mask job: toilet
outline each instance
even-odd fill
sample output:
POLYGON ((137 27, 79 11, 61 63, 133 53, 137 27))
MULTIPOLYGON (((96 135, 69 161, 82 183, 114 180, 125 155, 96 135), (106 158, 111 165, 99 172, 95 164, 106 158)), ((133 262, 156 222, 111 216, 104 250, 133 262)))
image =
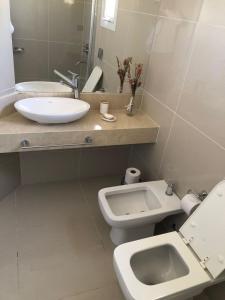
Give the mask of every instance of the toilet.
POLYGON ((182 226, 178 232, 173 232, 144 239, 124 244, 117 247, 114 252, 114 266, 117 277, 126 300, 188 300, 202 292, 207 287, 225 280, 225 241, 224 237, 225 225, 225 220, 224 216, 225 208, 225 181, 223 181, 215 187, 204 201, 182 226))
POLYGON ((112 242, 116 245, 146 237, 152 236, 154 233, 155 224, 163 220, 165 217, 182 212, 180 201, 180 199, 174 194, 170 196, 166 195, 167 183, 163 180, 159 181, 155 181, 106 188, 100 190, 98 195, 100 208, 105 220, 112 228, 110 234, 112 242))

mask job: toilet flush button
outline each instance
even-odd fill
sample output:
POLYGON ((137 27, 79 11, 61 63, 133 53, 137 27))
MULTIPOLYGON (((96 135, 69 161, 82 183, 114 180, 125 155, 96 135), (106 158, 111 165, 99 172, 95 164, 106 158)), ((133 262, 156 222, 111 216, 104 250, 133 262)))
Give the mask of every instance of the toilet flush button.
POLYGON ((218 262, 222 264, 224 264, 224 257, 221 255, 219 255, 218 258, 218 262))
POLYGON ((222 192, 218 192, 217 195, 219 197, 223 197, 223 193, 222 192))
POLYGON ((191 222, 191 227, 195 228, 196 226, 197 228, 197 224, 195 222, 191 222))

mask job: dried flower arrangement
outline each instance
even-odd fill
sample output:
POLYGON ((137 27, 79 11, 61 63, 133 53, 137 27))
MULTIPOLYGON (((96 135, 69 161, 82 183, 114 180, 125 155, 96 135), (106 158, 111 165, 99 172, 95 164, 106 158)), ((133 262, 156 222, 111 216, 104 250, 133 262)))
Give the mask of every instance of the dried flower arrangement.
POLYGON ((132 78, 131 69, 132 68, 129 68, 128 73, 129 84, 130 84, 132 95, 134 97, 136 93, 137 88, 141 86, 142 84, 141 80, 141 76, 143 71, 143 64, 135 64, 135 70, 134 75, 132 78))
POLYGON ((132 61, 132 57, 125 58, 122 64, 117 56, 116 58, 117 60, 118 69, 117 74, 119 75, 120 81, 120 93, 124 92, 123 91, 124 83, 127 75, 131 90, 132 95, 134 98, 137 88, 141 86, 142 82, 141 81, 141 77, 143 70, 143 64, 135 64, 135 71, 133 77, 132 74, 132 67, 131 69, 132 61))
POLYGON ((118 70, 117 73, 119 75, 120 81, 120 93, 124 92, 123 91, 123 86, 127 75, 132 95, 130 99, 129 103, 126 107, 127 115, 131 116, 132 115, 134 114, 135 98, 136 91, 138 87, 140 87, 142 83, 141 80, 141 76, 143 72, 143 64, 135 64, 134 75, 132 72, 132 57, 130 57, 126 58, 123 62, 123 64, 120 62, 118 57, 116 57, 117 59, 118 70))
POLYGON ((117 56, 116 58, 117 60, 118 69, 117 74, 119 75, 120 81, 120 93, 124 92, 123 91, 124 84, 127 73, 130 73, 130 66, 132 62, 132 58, 130 57, 129 57, 125 59, 124 60, 122 64, 117 56))

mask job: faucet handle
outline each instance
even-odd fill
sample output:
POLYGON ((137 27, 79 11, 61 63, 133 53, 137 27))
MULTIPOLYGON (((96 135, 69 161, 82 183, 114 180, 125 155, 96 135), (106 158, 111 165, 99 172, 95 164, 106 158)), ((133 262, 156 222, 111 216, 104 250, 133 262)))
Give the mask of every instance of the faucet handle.
POLYGON ((73 79, 77 79, 81 76, 80 75, 69 70, 68 69, 68 73, 72 75, 73 79))
POLYGON ((165 192, 167 196, 172 196, 174 193, 175 183, 169 183, 167 187, 166 192, 165 192))

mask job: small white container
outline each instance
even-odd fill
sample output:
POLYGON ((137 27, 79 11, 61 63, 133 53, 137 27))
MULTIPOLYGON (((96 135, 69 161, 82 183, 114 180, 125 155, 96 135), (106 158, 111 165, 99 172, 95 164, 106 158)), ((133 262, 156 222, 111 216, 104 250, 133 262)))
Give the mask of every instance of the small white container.
POLYGON ((105 101, 102 101, 100 104, 100 112, 102 115, 107 114, 108 114, 109 108, 109 102, 105 101))

